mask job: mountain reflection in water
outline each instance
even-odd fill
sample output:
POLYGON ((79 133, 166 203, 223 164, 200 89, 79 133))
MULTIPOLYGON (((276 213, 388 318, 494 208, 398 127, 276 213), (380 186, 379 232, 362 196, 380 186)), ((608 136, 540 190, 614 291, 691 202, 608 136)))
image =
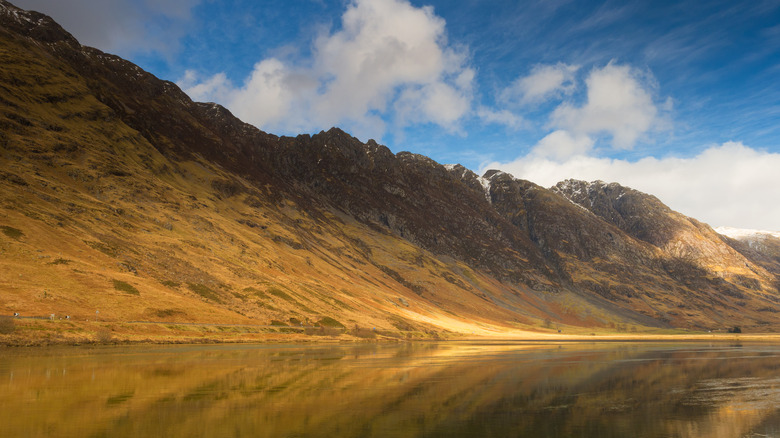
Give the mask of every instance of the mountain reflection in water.
POLYGON ((487 343, 452 342, 392 345, 306 346, 185 346, 102 348, 0 349, 0 436, 23 436, 350 437, 713 437, 780 436, 780 347, 763 345, 589 344, 487 343))

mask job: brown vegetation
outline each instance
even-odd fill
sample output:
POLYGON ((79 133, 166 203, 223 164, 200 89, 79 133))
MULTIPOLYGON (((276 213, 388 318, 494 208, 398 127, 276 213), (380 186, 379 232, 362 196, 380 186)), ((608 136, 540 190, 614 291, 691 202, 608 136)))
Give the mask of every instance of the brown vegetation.
POLYGON ((529 332, 595 335, 664 329, 698 333, 738 326, 749 332, 775 331, 780 325, 778 268, 774 259, 717 236, 709 227, 671 211, 655 198, 617 185, 578 183, 549 190, 498 172, 487 173, 488 191, 475 174, 460 166, 446 168, 423 156, 392 152, 372 141, 363 143, 336 128, 311 136, 277 137, 240 122, 218 105, 194 103, 174 85, 157 79, 124 60, 81 46, 51 20, 22 20, 17 13, 0 13, 0 85, 0 144, 0 313, 55 317, 49 326, 17 322, 16 339, 49 342, 32 331, 57 332, 70 343, 93 339, 96 332, 78 324, 111 323, 114 339, 139 340, 153 329, 129 322, 162 322, 176 328, 156 339, 199 340, 269 339, 279 335, 306 338, 300 327, 318 325, 310 334, 357 338, 432 338, 452 336, 530 337, 529 332), (266 326, 268 321, 289 321, 295 327, 266 326), (71 315, 73 327, 58 323, 62 315, 71 315), (25 26, 43 26, 46 32, 33 32, 25 26))
POLYGON ((8 316, 0 316, 0 334, 10 334, 14 333, 16 326, 15 322, 13 318, 8 316))

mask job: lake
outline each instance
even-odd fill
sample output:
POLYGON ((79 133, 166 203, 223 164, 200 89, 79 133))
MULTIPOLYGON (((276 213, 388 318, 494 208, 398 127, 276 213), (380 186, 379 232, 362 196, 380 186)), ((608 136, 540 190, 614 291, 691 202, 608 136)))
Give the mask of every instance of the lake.
POLYGON ((0 348, 0 437, 10 437, 402 437, 780 437, 780 347, 769 345, 610 343, 445 342, 330 346, 262 345, 0 348))

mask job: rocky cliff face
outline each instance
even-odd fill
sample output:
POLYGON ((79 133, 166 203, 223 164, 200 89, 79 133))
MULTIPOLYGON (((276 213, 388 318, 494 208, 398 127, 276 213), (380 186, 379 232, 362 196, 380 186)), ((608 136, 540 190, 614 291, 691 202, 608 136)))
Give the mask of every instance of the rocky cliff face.
POLYGON ((768 271, 775 275, 775 286, 780 289, 780 233, 776 232, 771 232, 751 230, 738 230, 726 228, 719 228, 715 230, 720 234, 723 241, 743 255, 749 260, 758 264, 768 271))
MULTIPOLYGON (((678 291, 685 299, 680 303, 679 308, 695 308, 701 306, 716 313, 723 308, 731 308, 735 311, 749 307, 748 303, 753 296, 761 302, 776 302, 777 273, 756 258, 749 258, 739 251, 737 245, 724 239, 706 224, 673 211, 654 197, 613 183, 607 184, 600 181, 590 182, 569 180, 557 184, 552 190, 606 222, 615 226, 632 238, 650 244, 656 251, 653 264, 654 270, 672 280, 674 284, 666 286, 670 292, 678 291)), ((771 313, 772 306, 759 305, 756 309, 771 313)))
POLYGON ((395 153, 371 140, 365 144, 336 128, 313 135, 279 138, 240 121, 218 104, 192 102, 175 84, 159 79, 124 60, 81 45, 47 16, 20 10, 0 0, 0 133, 3 224, 9 231, 3 243, 5 269, 37 269, 42 280, 12 280, 0 286, 13 293, 0 306, 7 313, 17 306, 41 306, 29 291, 55 287, 55 276, 65 277, 54 305, 70 309, 93 302, 116 308, 117 320, 160 314, 172 319, 315 320, 328 316, 350 323, 408 331, 444 330, 472 331, 486 327, 549 329, 550 321, 570 326, 669 326, 711 328, 733 325, 771 327, 778 323, 777 261, 718 235, 707 225, 672 211, 654 197, 614 184, 565 181, 549 190, 494 170, 480 177, 462 166, 443 166, 426 157, 406 152, 395 153), (67 254, 55 265, 30 264, 25 253, 67 254), (136 285, 137 296, 115 296, 114 280, 136 285))
POLYGON ((760 268, 745 269, 751 262, 718 234, 708 225, 671 210, 655 197, 619 185, 615 183, 607 184, 597 181, 591 183, 569 180, 556 185, 553 190, 607 222, 614 225, 636 239, 646 242, 659 249, 665 258, 706 270, 734 283, 757 281, 771 282, 773 274, 760 268))

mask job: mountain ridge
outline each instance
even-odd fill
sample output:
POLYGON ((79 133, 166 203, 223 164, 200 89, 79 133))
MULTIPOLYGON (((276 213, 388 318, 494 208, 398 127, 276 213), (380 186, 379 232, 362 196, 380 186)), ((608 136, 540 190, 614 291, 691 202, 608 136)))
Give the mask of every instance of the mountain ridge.
MULTIPOLYGON (((275 137, 243 122, 217 104, 192 102, 175 84, 158 79, 129 62, 84 46, 45 15, 23 11, 0 0, 0 34, 3 40, 0 98, 3 226, 9 229, 3 240, 4 270, 12 280, 15 270, 68 278, 54 306, 84 318, 87 307, 113 308, 105 317, 120 320, 158 316, 181 321, 270 321, 338 319, 341 323, 418 333, 532 330, 550 331, 552 323, 567 327, 678 327, 700 330, 735 325, 772 331, 778 322, 780 259, 720 236, 705 224, 672 211, 657 198, 619 185, 568 180, 548 189, 495 170, 481 177, 460 165, 444 165, 411 152, 394 153, 372 140, 363 143, 338 128, 294 137, 275 137), (46 266, 23 255, 40 251, 44 255, 66 252, 68 261, 46 266), (114 281, 132 284, 139 295, 121 294, 114 281), (38 241, 33 235, 47 236, 48 242, 38 241)), ((0 284, 12 296, 0 302, 5 313, 25 308, 48 314, 39 290, 57 285, 52 279, 38 282, 23 277, 0 284)))

